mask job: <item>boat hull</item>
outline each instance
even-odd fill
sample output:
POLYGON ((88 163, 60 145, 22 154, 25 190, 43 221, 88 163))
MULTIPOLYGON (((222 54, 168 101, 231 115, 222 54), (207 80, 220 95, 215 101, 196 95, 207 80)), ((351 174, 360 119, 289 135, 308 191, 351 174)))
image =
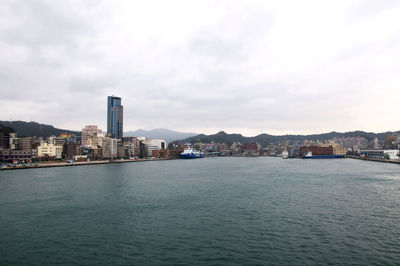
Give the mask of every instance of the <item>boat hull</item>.
POLYGON ((192 159, 203 158, 204 156, 204 154, 200 154, 202 153, 198 154, 182 154, 180 155, 181 159, 192 159))
POLYGON ((311 156, 304 156, 301 158, 306 159, 330 159, 339 158, 343 158, 346 156, 344 155, 313 155, 311 156))

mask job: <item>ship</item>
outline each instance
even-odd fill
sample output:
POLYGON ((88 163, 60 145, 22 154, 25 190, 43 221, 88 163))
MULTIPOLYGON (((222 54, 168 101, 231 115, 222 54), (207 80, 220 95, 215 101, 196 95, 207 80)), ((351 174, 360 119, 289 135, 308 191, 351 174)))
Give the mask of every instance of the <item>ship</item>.
POLYGON ((204 153, 196 150, 191 147, 191 145, 186 144, 186 148, 185 149, 180 155, 181 159, 193 159, 202 158, 204 157, 204 153))
POLYGON ((283 150, 282 153, 282 158, 285 159, 289 158, 289 152, 287 150, 283 150))
POLYGON ((305 146, 300 147, 300 154, 303 159, 325 159, 340 158, 344 158, 346 154, 346 149, 335 143, 331 143, 329 144, 321 144, 317 145, 305 146))
POLYGON ((308 152, 304 154, 302 158, 305 159, 326 159, 339 158, 343 158, 346 156, 344 155, 333 155, 335 154, 329 155, 313 155, 311 151, 308 151, 308 152))

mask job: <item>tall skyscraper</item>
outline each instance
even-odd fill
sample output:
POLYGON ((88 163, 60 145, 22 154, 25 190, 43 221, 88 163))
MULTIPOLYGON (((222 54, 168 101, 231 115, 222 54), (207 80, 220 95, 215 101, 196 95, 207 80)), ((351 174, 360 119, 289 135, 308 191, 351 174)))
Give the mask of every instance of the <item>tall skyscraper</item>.
POLYGON ((123 135, 123 107, 121 104, 121 99, 120 97, 112 96, 108 96, 107 107, 107 136, 108 136, 112 138, 122 139, 123 135))

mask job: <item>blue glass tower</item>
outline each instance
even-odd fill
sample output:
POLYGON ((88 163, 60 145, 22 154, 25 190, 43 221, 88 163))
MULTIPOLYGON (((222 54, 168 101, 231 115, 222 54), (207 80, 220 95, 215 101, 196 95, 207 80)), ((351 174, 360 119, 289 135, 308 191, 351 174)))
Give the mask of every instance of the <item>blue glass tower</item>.
POLYGON ((122 139, 123 135, 123 107, 121 104, 121 98, 119 97, 112 96, 108 96, 107 103, 107 136, 108 136, 112 138, 122 139))

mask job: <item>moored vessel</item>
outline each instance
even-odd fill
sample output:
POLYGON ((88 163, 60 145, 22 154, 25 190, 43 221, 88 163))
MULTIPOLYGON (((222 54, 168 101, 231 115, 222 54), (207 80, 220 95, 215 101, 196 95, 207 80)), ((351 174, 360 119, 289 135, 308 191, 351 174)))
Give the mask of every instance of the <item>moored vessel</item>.
POLYGON ((323 159, 340 158, 344 158, 346 154, 346 149, 335 143, 330 143, 328 144, 321 144, 305 146, 301 146, 300 149, 300 156, 305 159, 323 159))
POLYGON ((308 152, 304 154, 302 158, 305 159, 326 159, 339 158, 343 158, 346 156, 344 155, 333 155, 335 154, 329 155, 313 155, 311 151, 308 151, 308 152))
POLYGON ((186 144, 186 148, 185 149, 180 155, 181 159, 193 159, 202 158, 204 157, 204 153, 200 151, 198 151, 192 148, 190 144, 186 144))

